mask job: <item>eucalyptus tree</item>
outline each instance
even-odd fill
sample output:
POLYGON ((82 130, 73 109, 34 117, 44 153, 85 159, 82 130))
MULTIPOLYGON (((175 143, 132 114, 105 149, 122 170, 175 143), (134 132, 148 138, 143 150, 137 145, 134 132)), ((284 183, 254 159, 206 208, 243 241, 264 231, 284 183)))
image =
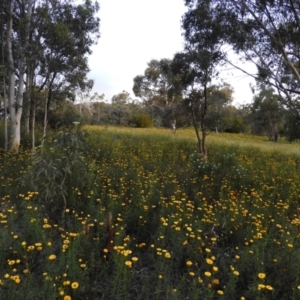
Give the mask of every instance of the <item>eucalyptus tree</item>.
POLYGON ((0 70, 1 80, 0 84, 1 88, 1 93, 0 91, 1 96, 0 107, 2 110, 4 118, 4 147, 6 151, 8 147, 7 120, 7 89, 6 85, 7 79, 7 67, 5 53, 4 48, 6 27, 7 25, 5 18, 5 5, 4 0, 0 0, 0 25, 2 29, 1 32, 1 42, 0 40, 1 45, 0 58, 1 56, 0 63, 0 70))
POLYGON ((93 3, 89 0, 85 0, 82 4, 75 4, 70 0, 58 1, 60 0, 44 1, 37 9, 37 23, 38 27, 35 35, 37 47, 41 49, 38 62, 39 64, 34 68, 36 72, 37 84, 41 89, 46 89, 47 95, 45 102, 44 131, 44 137, 46 134, 47 114, 54 92, 59 91, 67 96, 71 92, 75 93, 78 90, 84 93, 92 89, 93 81, 86 78, 89 71, 87 55, 91 54, 91 46, 96 43, 99 37, 99 18, 95 17, 100 7, 97 2, 93 3), (38 21, 41 20, 39 25, 38 21))
POLYGON ((195 16, 192 10, 188 11, 183 17, 183 25, 185 40, 185 51, 181 53, 177 53, 174 57, 172 67, 173 72, 179 79, 177 83, 177 87, 183 94, 184 100, 191 114, 193 124, 196 134, 198 142, 198 149, 203 157, 207 157, 206 142, 206 138, 210 131, 210 129, 206 121, 207 119, 209 103, 211 99, 211 95, 214 89, 213 80, 219 76, 215 67, 223 61, 223 54, 220 50, 219 33, 219 28, 212 25, 217 22, 217 16, 214 12, 214 8, 210 6, 208 1, 202 1, 197 9, 197 14, 201 15, 201 21, 203 25, 197 32, 192 30, 195 16))
POLYGON ((279 100, 295 114, 299 116, 300 112, 300 105, 298 97, 300 93, 300 1, 296 0, 233 0, 229 1, 217 0, 185 0, 188 10, 184 18, 185 38, 197 45, 201 45, 207 37, 201 34, 205 28, 208 35, 217 35, 219 45, 224 47, 222 49, 224 54, 228 54, 228 50, 228 46, 240 56, 241 60, 253 63, 257 68, 257 74, 251 74, 241 66, 232 62, 228 55, 226 61, 257 80, 268 84, 274 87, 280 95, 279 100), (210 11, 215 21, 209 23, 203 16, 202 8, 204 5, 210 7, 210 11))
POLYGON ((112 104, 129 104, 127 103, 131 102, 131 98, 129 93, 127 91, 123 90, 120 94, 119 92, 118 94, 113 96, 111 100, 112 104))
POLYGON ((233 99, 233 88, 228 84, 225 83, 221 85, 215 85, 210 88, 211 90, 209 100, 208 112, 206 122, 210 129, 215 130, 217 134, 219 130, 223 130, 224 122, 227 117, 228 110, 228 106, 232 103, 233 99))
POLYGON ((278 94, 276 94, 274 89, 263 85, 260 90, 259 94, 255 95, 251 107, 251 111, 250 116, 252 123, 252 132, 258 134, 266 134, 271 141, 277 141, 277 137, 280 130, 283 125, 283 121, 285 113, 284 109, 280 105, 278 99, 278 94))
POLYGON ((99 3, 85 0, 81 3, 70 0, 33 0, 15 1, 11 0, 4 5, 6 22, 6 40, 5 47, 7 51, 9 94, 9 104, 11 119, 11 149, 17 151, 20 143, 20 124, 23 108, 27 110, 27 127, 29 127, 29 116, 32 121, 32 125, 34 129, 35 101, 36 97, 33 97, 33 92, 43 92, 44 96, 45 115, 45 129, 47 122, 47 111, 54 94, 69 94, 77 89, 90 90, 94 82, 86 78, 89 71, 87 56, 91 53, 91 46, 96 43, 99 36, 99 19, 96 15, 99 9, 99 3))
POLYGON ((152 118, 157 125, 161 123, 166 126, 170 126, 170 121, 176 119, 178 116, 176 112, 176 108, 182 99, 181 93, 176 90, 175 87, 178 83, 179 78, 172 71, 172 60, 164 58, 160 60, 151 60, 148 64, 148 66, 145 70, 143 75, 139 75, 134 78, 134 82, 133 91, 136 97, 141 98, 145 107, 147 108, 148 113, 150 113, 152 118))
POLYGON ((178 76, 180 76, 180 80, 177 88, 182 91, 184 102, 187 110, 191 115, 193 126, 195 130, 198 143, 198 151, 203 157, 207 157, 206 142, 206 137, 211 131, 211 129, 207 122, 208 108, 212 93, 215 88, 211 81, 218 75, 215 69, 216 62, 217 64, 221 58, 220 54, 213 44, 210 45, 206 44, 206 48, 202 48, 201 50, 189 48, 186 52, 175 54, 173 61, 173 72, 178 76))
POLYGON ((155 106, 164 109, 165 107, 169 107, 177 103, 181 100, 181 95, 174 87, 178 79, 171 70, 172 60, 168 59, 154 60, 153 58, 148 64, 148 66, 145 70, 144 75, 139 75, 134 78, 134 82, 133 91, 136 97, 142 98, 143 103, 147 106, 155 106))
POLYGON ((10 144, 10 149, 17 151, 20 143, 21 136, 20 132, 21 126, 21 120, 23 105, 24 79, 26 64, 26 56, 28 45, 29 45, 30 25, 32 14, 32 10, 33 0, 22 1, 22 3, 11 0, 7 2, 7 25, 6 29, 7 47, 8 77, 8 87, 9 95, 8 99, 11 122, 11 129, 10 133, 11 137, 10 144))

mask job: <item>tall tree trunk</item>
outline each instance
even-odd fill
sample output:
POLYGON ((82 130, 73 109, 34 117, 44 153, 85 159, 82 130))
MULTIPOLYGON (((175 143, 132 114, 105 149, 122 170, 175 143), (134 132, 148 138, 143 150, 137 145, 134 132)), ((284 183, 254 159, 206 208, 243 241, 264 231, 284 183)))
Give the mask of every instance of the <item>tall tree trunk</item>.
POLYGON ((42 142, 43 144, 46 137, 47 133, 48 115, 50 104, 52 93, 52 86, 54 81, 56 77, 56 73, 54 73, 52 78, 48 86, 48 91, 45 103, 44 114, 44 120, 43 137, 42 142))
MULTIPOLYGON (((13 21, 12 23, 13 5, 12 0, 11 0, 9 4, 8 24, 7 25, 7 50, 8 72, 8 97, 9 107, 11 119, 11 133, 13 133, 16 131, 15 126, 16 123, 14 111, 15 107, 15 80, 14 67, 14 63, 12 51, 12 44, 11 40, 12 34, 12 29, 13 21)), ((11 147, 12 149, 12 143, 16 143, 11 139, 10 149, 11 147)))
POLYGON ((36 99, 34 96, 32 102, 31 115, 31 139, 32 153, 36 152, 35 151, 35 121, 36 105, 36 99))
MULTIPOLYGON (((4 55, 5 55, 4 52, 4 25, 3 18, 1 18, 1 25, 2 29, 1 34, 1 50, 2 60, 1 62, 3 71, 2 74, 3 94, 3 98, 4 118, 4 149, 7 150, 8 148, 8 142, 7 123, 7 104, 6 85, 6 79, 7 71, 5 66, 4 55)), ((4 12, 4 1, 2 0, 1 3, 1 8, 3 14, 4 12)))
POLYGON ((199 153, 203 154, 202 153, 201 138, 199 133, 198 126, 196 119, 194 107, 193 101, 191 104, 192 118, 193 124, 196 134, 198 145, 198 149, 199 153))
POLYGON ((9 105, 11 120, 11 131, 10 150, 17 152, 19 148, 21 137, 21 119, 23 107, 24 76, 25 72, 25 65, 26 59, 25 55, 28 45, 29 35, 30 23, 32 12, 32 0, 27 1, 28 6, 26 14, 25 35, 25 39, 22 49, 23 52, 20 59, 19 66, 19 76, 18 91, 16 99, 14 90, 15 86, 14 61, 13 57, 12 48, 11 38, 12 34, 12 19, 13 9, 12 0, 10 3, 10 8, 7 40, 8 48, 9 76, 9 89, 10 93, 9 100, 9 105))
POLYGON ((48 88, 47 98, 46 96, 44 111, 43 133, 42 144, 44 144, 44 141, 46 137, 47 133, 48 114, 48 104, 51 93, 49 89, 48 88))
MULTIPOLYGON (((31 93, 30 86, 30 71, 27 71, 26 78, 26 89, 25 98, 26 106, 24 106, 26 112, 25 113, 25 120, 24 122, 26 134, 30 132, 30 112, 31 108, 30 91, 31 93)), ((27 69, 29 69, 29 65, 27 63, 27 69)))
POLYGON ((7 150, 8 150, 8 129, 7 118, 8 120, 7 111, 7 102, 6 89, 6 85, 5 76, 3 76, 3 86, 4 104, 4 149, 7 150))

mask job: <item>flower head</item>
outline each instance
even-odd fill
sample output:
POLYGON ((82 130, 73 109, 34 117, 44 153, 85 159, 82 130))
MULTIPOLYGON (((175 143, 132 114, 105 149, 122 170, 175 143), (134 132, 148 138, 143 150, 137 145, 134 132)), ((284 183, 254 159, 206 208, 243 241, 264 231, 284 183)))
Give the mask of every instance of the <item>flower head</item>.
POLYGON ((74 289, 77 289, 79 287, 79 283, 77 282, 72 282, 71 286, 73 290, 74 289))
POLYGON ((53 254, 51 255, 47 258, 51 261, 55 260, 56 259, 56 255, 53 254))

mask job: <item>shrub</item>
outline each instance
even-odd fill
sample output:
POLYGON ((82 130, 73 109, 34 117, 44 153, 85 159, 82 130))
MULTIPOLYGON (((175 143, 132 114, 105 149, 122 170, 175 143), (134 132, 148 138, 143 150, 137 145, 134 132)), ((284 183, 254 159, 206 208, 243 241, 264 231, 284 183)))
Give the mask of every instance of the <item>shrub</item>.
POLYGON ((53 128, 58 128, 72 126, 73 122, 82 122, 83 119, 80 114, 76 109, 74 105, 70 103, 64 103, 63 105, 59 106, 59 108, 52 110, 49 111, 48 120, 48 124, 53 128))
POLYGON ((37 191, 40 196, 40 200, 45 209, 45 214, 51 218, 57 220, 57 216, 63 214, 67 206, 73 208, 78 207, 78 203, 67 203, 67 199, 68 191, 71 191, 73 186, 79 187, 85 185, 88 178, 88 164, 86 160, 87 152, 87 144, 85 139, 85 135, 76 126, 75 129, 60 131, 54 139, 51 138, 43 144, 33 156, 32 165, 28 170, 19 180, 23 186, 26 186, 32 190, 37 191))
POLYGON ((148 128, 153 126, 152 120, 150 116, 150 115, 143 113, 139 113, 141 114, 136 114, 132 116, 132 122, 135 127, 142 128, 148 128))

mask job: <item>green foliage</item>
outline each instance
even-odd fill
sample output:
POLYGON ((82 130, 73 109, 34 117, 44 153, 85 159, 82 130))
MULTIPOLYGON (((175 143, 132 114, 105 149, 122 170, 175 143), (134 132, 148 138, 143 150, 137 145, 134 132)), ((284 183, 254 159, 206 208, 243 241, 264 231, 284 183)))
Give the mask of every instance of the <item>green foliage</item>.
POLYGON ((79 189, 87 184, 89 168, 86 158, 87 152, 87 145, 84 134, 76 127, 71 130, 62 130, 41 145, 37 151, 33 156, 32 161, 32 165, 28 170, 19 180, 23 186, 38 192, 40 196, 40 204, 42 204, 45 210, 44 214, 57 221, 63 214, 67 206, 73 208, 79 208, 82 203, 71 201, 70 194, 76 185, 79 189))
MULTIPOLYGON (((300 10, 299 1, 278 0, 270 1, 261 0, 257 1, 230 1, 216 0, 212 1, 200 0, 187 0, 185 3, 188 9, 183 18, 183 27, 185 31, 184 35, 187 42, 192 44, 194 48, 202 49, 202 45, 208 45, 213 41, 218 49, 226 58, 225 62, 229 61, 231 66, 241 69, 241 65, 231 61, 228 50, 224 45, 230 45, 243 61, 252 62, 257 69, 257 74, 251 76, 259 82, 275 87, 281 95, 280 102, 290 109, 294 114, 299 116, 299 100, 295 97, 299 97, 299 85, 300 81, 299 62, 300 58, 298 49, 299 45, 299 21, 298 17, 300 10)), ((249 74, 245 68, 245 73, 249 74)))
POLYGON ((111 100, 113 104, 125 104, 129 102, 131 100, 130 95, 128 92, 124 91, 118 94, 113 96, 111 100))
POLYGON ((172 68, 172 60, 168 59, 163 59, 159 60, 151 60, 148 65, 143 75, 139 75, 134 78, 134 82, 133 91, 136 97, 140 97, 143 101, 145 105, 150 106, 156 106, 162 109, 168 106, 173 105, 182 100, 181 92, 175 89, 174 90, 174 85, 178 82, 179 78, 173 73, 172 68))
POLYGON ((245 127, 244 125, 243 118, 239 116, 229 116, 231 117, 226 117, 224 120, 224 126, 223 128, 225 132, 234 133, 239 133, 243 132, 245 127))
POLYGON ((287 141, 291 142, 290 143, 296 140, 300 139, 300 121, 299 117, 290 112, 288 112, 285 114, 285 118, 283 134, 287 141))
POLYGON ((48 124, 51 128, 56 129, 62 128, 65 127, 70 127, 72 126, 74 122, 82 122, 83 118, 73 104, 69 103, 62 103, 59 105, 54 109, 50 111, 49 112, 48 120, 48 124))
POLYGON ((152 120, 150 116, 149 115, 144 113, 140 113, 132 116, 132 120, 131 121, 134 127, 143 128, 148 128, 153 126, 152 120))
POLYGON ((112 125, 115 125, 128 126, 131 119, 132 113, 130 109, 127 105, 119 103, 112 105, 110 110, 109 111, 109 116, 108 123, 112 125))
POLYGON ((275 135, 277 135, 280 130, 282 123, 284 112, 279 103, 279 96, 275 93, 273 89, 267 86, 262 86, 262 88, 259 93, 259 94, 254 97, 254 101, 252 105, 252 113, 249 115, 252 120, 252 132, 256 134, 266 134, 270 140, 274 140, 275 135))

